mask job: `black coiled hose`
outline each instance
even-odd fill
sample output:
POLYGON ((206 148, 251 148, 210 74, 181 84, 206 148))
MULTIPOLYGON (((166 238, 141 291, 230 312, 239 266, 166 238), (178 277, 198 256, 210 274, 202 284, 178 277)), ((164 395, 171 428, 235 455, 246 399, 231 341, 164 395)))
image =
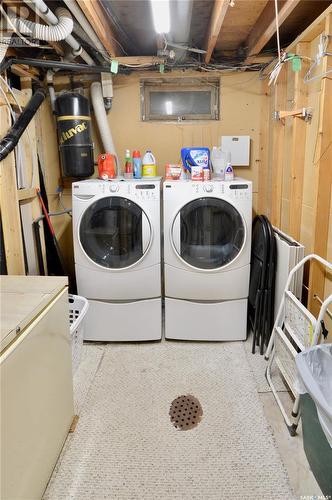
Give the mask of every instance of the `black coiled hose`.
POLYGON ((40 106, 44 100, 46 96, 46 91, 42 88, 38 88, 35 92, 15 123, 12 126, 5 136, 0 142, 0 161, 7 157, 8 154, 14 149, 23 133, 31 121, 40 106))

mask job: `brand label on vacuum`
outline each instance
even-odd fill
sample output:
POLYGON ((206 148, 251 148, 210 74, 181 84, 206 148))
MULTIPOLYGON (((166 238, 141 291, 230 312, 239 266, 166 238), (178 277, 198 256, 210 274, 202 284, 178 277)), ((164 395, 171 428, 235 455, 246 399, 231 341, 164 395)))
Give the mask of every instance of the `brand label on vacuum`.
POLYGON ((83 132, 83 131, 87 130, 87 127, 86 122, 82 122, 81 124, 75 125, 77 126, 71 128, 66 131, 62 132, 60 138, 60 144, 62 144, 71 138, 75 135, 76 135, 83 132))

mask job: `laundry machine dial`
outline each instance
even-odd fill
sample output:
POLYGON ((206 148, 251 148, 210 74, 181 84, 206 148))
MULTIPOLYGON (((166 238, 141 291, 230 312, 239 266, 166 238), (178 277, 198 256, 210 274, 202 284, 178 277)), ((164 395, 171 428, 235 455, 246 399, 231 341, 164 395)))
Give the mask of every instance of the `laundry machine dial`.
POLYGON ((203 188, 205 191, 209 193, 213 191, 213 185, 209 184, 205 185, 204 184, 203 188))
POLYGON ((110 191, 114 193, 118 191, 119 190, 119 186, 117 184, 113 184, 111 183, 110 187, 110 191))

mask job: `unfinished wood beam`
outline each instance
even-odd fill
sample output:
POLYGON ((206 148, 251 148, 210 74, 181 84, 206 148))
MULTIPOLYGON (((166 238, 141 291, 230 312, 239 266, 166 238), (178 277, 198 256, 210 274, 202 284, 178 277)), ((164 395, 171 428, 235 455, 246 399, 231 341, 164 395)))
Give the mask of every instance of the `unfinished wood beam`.
POLYGON ((36 189, 34 186, 33 188, 29 188, 19 189, 17 192, 18 199, 19 201, 28 200, 36 197, 36 189))
MULTIPOLYGON (((288 111, 276 111, 276 118, 282 120, 288 117, 296 117, 301 118, 307 121, 311 121, 311 115, 312 111, 311 108, 307 108, 303 107, 304 108, 288 111)), ((297 80, 296 76, 294 80, 297 80)))
MULTIPOLYGON (((332 80, 328 75, 321 78, 320 102, 318 138, 315 157, 313 160, 313 167, 316 172, 314 190, 315 199, 314 210, 313 245, 313 252, 324 258, 327 258, 328 248, 328 240, 331 205, 330 207, 332 184, 332 145, 331 141, 332 133, 332 117, 331 113, 332 105, 332 80)), ((316 263, 313 263, 310 268, 309 285, 309 308, 314 314, 318 314, 320 306, 319 302, 315 300, 315 296, 324 299, 325 280, 326 270, 316 263)), ((321 71, 322 74, 328 71, 332 70, 332 62, 331 57, 326 56, 323 60, 321 71)), ((327 16, 325 24, 325 33, 332 33, 332 13, 327 16)), ((330 37, 327 49, 328 53, 332 51, 332 40, 330 37)))
POLYGON ((318 35, 324 31, 326 18, 332 13, 332 4, 317 18, 289 45, 286 50, 288 52, 292 51, 296 45, 300 42, 310 42, 314 40, 318 35))
MULTIPOLYGON (((246 41, 247 51, 247 58, 245 62, 248 63, 252 62, 251 57, 260 53, 269 40, 273 37, 276 32, 275 7, 274 1, 269 1, 254 26, 246 41)), ((301 0, 286 0, 278 2, 279 8, 279 12, 278 21, 280 27, 283 23, 292 12, 301 0)))
MULTIPOLYGON (((292 129, 292 146, 290 154, 290 168, 291 172, 290 181, 289 233, 295 239, 299 241, 301 236, 302 203, 303 193, 305 158, 305 148, 308 123, 303 120, 293 120, 292 129)), ((308 63, 306 59, 302 61, 301 71, 296 72, 294 78, 294 96, 293 98, 295 107, 304 107, 307 105, 308 93, 308 86, 304 82, 304 77, 308 69, 308 63)), ((309 57, 309 44, 305 42, 300 42, 296 48, 296 54, 305 57, 309 57)))
POLYGON ((160 64, 164 62, 166 60, 162 57, 154 56, 125 56, 123 57, 116 57, 116 62, 117 60, 121 66, 121 64, 126 65, 124 64, 133 65, 149 65, 160 64))
POLYGON ((270 110, 269 106, 270 96, 270 88, 266 79, 262 81, 262 86, 261 99, 262 101, 261 108, 260 144, 259 165, 259 173, 258 206, 257 205, 258 214, 264 214, 269 216, 268 209, 268 201, 269 197, 268 180, 269 144, 269 127, 266 126, 266 123, 270 123, 270 110))
MULTIPOLYGON (((25 275, 25 268, 23 244, 19 205, 17 193, 17 185, 15 163, 15 156, 13 151, 7 157, 0 162, 0 204, 3 234, 7 271, 9 275, 25 275)), ((2 106, 0 109, 0 137, 4 136, 11 124, 11 119, 8 107, 2 106)))
MULTIPOLYGON (((274 121, 273 126, 272 153, 272 168, 271 217, 271 222, 275 227, 281 228, 282 189, 283 183, 283 161, 284 153, 285 131, 285 124, 281 121, 274 121)), ((277 84, 274 88, 274 94, 275 104, 277 108, 285 108, 287 101, 287 75, 286 70, 280 73, 277 84)))
POLYGON ((99 1, 100 0, 80 0, 79 5, 83 12, 85 16, 90 23, 101 42, 111 57, 116 57, 119 53, 119 47, 116 42, 116 38, 110 26, 109 22, 105 13, 99 1))
POLYGON ((222 25, 226 15, 227 10, 229 6, 229 0, 215 0, 212 14, 207 38, 206 47, 205 63, 207 64, 210 62, 213 51, 216 45, 217 40, 221 30, 222 25))

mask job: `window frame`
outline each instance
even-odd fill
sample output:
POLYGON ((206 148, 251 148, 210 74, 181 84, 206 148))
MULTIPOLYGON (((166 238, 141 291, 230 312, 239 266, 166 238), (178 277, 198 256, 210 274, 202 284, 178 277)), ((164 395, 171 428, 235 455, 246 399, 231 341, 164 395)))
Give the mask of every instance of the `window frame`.
POLYGON ((220 78, 171 78, 167 79, 141 79, 140 84, 141 112, 141 121, 148 122, 156 122, 156 121, 177 123, 181 122, 212 121, 218 121, 220 118, 220 78), (210 113, 206 114, 188 114, 179 116, 177 115, 151 115, 150 106, 150 93, 155 92, 164 92, 192 92, 207 91, 211 93, 211 100, 210 113))

